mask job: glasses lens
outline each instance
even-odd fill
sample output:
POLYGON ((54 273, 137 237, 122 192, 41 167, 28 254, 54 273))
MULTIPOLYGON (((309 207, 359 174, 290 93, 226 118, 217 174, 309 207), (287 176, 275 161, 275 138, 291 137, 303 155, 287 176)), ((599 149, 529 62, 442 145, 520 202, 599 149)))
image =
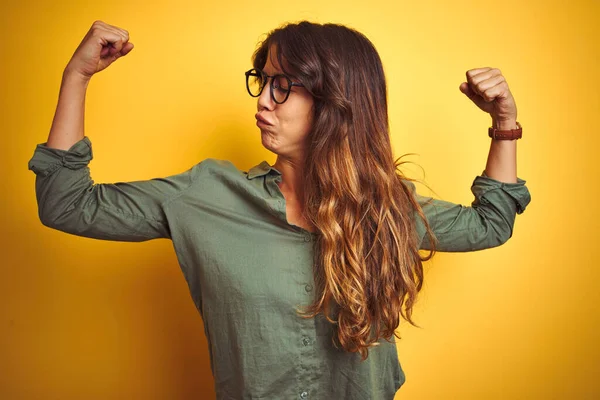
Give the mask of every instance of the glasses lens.
POLYGON ((290 90, 290 84, 289 79, 282 75, 276 75, 273 79, 273 93, 276 102, 281 103, 285 101, 287 97, 290 90))
POLYGON ((262 74, 257 69, 251 69, 247 75, 247 86, 248 90, 252 96, 257 96, 260 94, 263 83, 262 74))

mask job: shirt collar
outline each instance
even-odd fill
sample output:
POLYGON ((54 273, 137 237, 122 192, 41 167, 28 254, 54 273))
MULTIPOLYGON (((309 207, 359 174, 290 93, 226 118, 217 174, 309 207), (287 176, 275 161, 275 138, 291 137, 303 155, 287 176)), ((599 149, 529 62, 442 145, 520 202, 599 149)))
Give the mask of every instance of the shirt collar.
POLYGON ((266 161, 263 161, 257 165, 253 167, 249 170, 247 175, 247 179, 252 179, 261 176, 265 175, 270 174, 282 175, 280 171, 275 168, 267 163, 266 161))

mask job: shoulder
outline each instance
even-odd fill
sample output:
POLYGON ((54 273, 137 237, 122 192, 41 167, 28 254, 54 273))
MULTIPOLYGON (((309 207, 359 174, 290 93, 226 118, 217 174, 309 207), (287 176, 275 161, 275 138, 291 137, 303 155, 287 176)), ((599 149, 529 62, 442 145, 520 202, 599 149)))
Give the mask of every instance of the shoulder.
POLYGON ((198 163, 202 168, 216 170, 236 171, 240 172, 233 162, 224 159, 210 158, 206 158, 198 163))
POLYGON ((244 176, 245 172, 240 170, 233 162, 224 159, 210 158, 206 158, 195 165, 191 168, 194 170, 193 179, 195 181, 200 179, 204 179, 212 177, 219 177, 236 178, 244 176))
POLYGON ((412 181, 405 178, 400 178, 401 182, 409 189, 411 193, 414 193, 416 191, 416 187, 415 185, 412 181))

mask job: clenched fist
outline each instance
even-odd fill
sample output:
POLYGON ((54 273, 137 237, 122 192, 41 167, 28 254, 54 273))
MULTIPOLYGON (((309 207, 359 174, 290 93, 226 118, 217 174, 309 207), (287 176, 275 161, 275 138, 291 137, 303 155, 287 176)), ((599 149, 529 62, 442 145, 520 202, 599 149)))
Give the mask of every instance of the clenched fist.
POLYGON ((459 89, 482 110, 490 114, 493 121, 501 122, 504 121, 516 121, 517 115, 517 109, 515 100, 501 71, 497 68, 484 67, 472 69, 466 72, 467 81, 460 84, 459 89))
POLYGON ((125 30, 112 25, 107 24, 101 21, 95 21, 74 53, 65 70, 65 72, 78 74, 85 79, 89 80, 96 73, 103 70, 113 63, 117 59, 128 54, 134 47, 133 43, 129 43, 129 33, 125 30))

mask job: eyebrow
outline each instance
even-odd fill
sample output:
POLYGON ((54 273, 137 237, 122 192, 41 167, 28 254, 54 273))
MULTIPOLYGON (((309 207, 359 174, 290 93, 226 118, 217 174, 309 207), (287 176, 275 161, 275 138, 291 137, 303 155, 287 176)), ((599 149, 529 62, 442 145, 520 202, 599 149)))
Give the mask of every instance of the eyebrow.
POLYGON ((277 71, 274 73, 269 73, 264 69, 262 69, 266 74, 271 76, 278 75, 284 75, 289 77, 293 79, 294 80, 299 80, 297 76, 289 74, 287 74, 282 71, 277 71))
POLYGON ((270 73, 268 72, 263 68, 262 70, 269 75, 270 75, 284 74, 283 71, 275 71, 274 73, 270 73))

